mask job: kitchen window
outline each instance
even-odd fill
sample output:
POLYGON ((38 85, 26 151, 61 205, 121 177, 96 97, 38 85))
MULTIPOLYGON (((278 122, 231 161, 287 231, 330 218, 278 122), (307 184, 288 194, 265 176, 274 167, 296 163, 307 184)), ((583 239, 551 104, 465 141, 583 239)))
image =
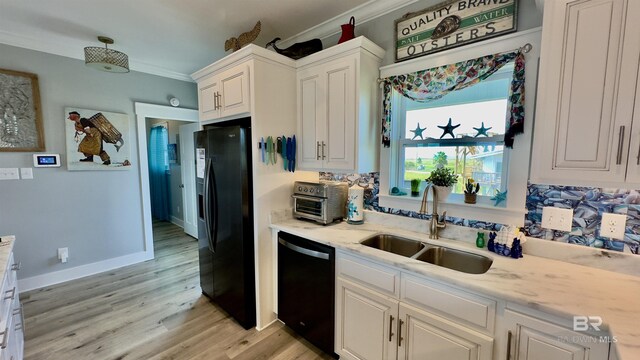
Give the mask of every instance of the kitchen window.
POLYGON ((411 179, 419 179, 423 190, 426 186, 425 180, 433 169, 442 166, 452 169, 458 176, 458 181, 453 188, 453 196, 464 193, 464 182, 471 177, 480 184, 479 196, 493 197, 497 191, 505 191, 508 166, 508 152, 504 152, 504 136, 506 128, 507 99, 513 71, 513 63, 510 63, 482 82, 471 87, 450 93, 440 99, 424 103, 419 102, 400 96, 397 114, 395 133, 398 139, 391 145, 397 147, 396 169, 394 185, 409 193, 411 179), (448 124, 450 118, 452 126, 460 125, 452 130, 453 136, 441 128, 448 124))
MULTIPOLYGON (((526 96, 523 110, 525 132, 514 137, 513 148, 507 148, 505 142, 509 137, 507 114, 514 114, 507 110, 507 99, 514 63, 508 62, 490 76, 471 86, 450 92, 441 98, 420 102, 409 99, 394 90, 382 113, 383 127, 383 143, 380 154, 380 183, 378 199, 380 207, 397 210, 419 211, 422 195, 414 198, 409 195, 397 196, 391 193, 391 189, 396 186, 410 195, 410 178, 426 179, 437 161, 443 162, 446 155, 446 166, 456 170, 459 175, 458 183, 448 199, 439 203, 439 214, 446 210, 448 216, 504 224, 523 225, 524 219, 535 104, 537 69, 540 47, 540 29, 532 29, 427 56, 382 67, 380 73, 382 79, 414 73, 478 58, 490 54, 508 53, 530 42, 532 49, 525 57, 526 67, 524 90, 526 96), (482 188, 476 204, 465 204, 462 187, 464 180, 470 176, 481 183, 482 188), (507 191, 506 200, 497 206, 490 198, 494 196, 496 190, 507 191), (437 126, 446 126, 450 117, 452 126, 461 125, 453 130, 454 137, 447 135, 440 139, 444 131, 437 126), (478 135, 477 129, 485 129, 488 136, 478 135), (414 136, 423 128, 422 138, 414 136)), ((422 181, 422 190, 427 183, 422 181)), ((433 208, 429 204, 428 213, 433 208)))

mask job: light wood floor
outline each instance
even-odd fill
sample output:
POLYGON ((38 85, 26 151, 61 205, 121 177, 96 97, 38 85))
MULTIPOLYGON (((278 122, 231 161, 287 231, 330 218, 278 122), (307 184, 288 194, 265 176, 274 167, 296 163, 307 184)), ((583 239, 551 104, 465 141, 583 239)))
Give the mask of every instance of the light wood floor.
POLYGON ((202 295, 199 285, 197 242, 183 233, 181 228, 165 222, 154 222, 155 260, 21 294, 25 315, 25 360, 48 359, 234 359, 331 359, 323 353, 279 323, 275 323, 263 331, 245 330, 202 295))

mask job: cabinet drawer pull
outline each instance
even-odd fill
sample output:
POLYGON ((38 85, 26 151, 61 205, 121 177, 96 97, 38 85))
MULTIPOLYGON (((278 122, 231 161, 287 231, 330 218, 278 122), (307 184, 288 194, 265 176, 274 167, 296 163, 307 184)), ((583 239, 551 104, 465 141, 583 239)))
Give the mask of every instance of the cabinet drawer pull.
POLYGON ((623 145, 625 132, 625 126, 623 125, 624 126, 620 126, 618 144, 617 154, 616 161, 616 165, 620 165, 622 162, 623 145))
POLYGON ((321 146, 319 141, 317 141, 317 147, 316 152, 317 156, 317 160, 320 160, 321 157, 320 152, 320 146, 321 146))
POLYGON ((391 342, 392 340, 393 333, 392 332, 394 318, 391 314, 390 316, 389 327, 389 340, 387 341, 391 342))
POLYGON ((325 147, 326 145, 324 141, 322 141, 322 158, 323 160, 326 159, 325 152, 325 147))
POLYGON ((22 265, 21 266, 21 262, 17 262, 19 263, 14 263, 11 268, 11 270, 16 271, 20 270, 22 265))
POLYGON ((8 343, 8 332, 9 328, 7 327, 3 333, 2 343, 0 344, 0 348, 3 349, 4 349, 7 347, 8 343))
POLYGON ((401 347, 402 341, 403 340, 402 335, 402 326, 404 322, 403 323, 402 319, 398 319, 398 347, 401 347))
POLYGON ((506 360, 510 360, 511 355, 511 351, 512 333, 510 329, 508 332, 507 341, 507 345, 506 360))
POLYGON ((8 300, 9 299, 13 300, 15 296, 16 289, 15 285, 12 289, 6 291, 5 294, 4 300, 8 300), (10 296, 9 294, 10 292, 10 296))

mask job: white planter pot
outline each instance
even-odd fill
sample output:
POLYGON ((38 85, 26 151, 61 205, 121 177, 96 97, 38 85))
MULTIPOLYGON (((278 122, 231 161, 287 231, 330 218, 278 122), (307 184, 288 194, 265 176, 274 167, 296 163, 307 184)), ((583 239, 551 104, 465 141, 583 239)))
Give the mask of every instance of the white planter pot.
POLYGON ((437 186, 433 185, 437 193, 438 201, 441 202, 446 201, 446 200, 451 193, 452 192, 452 188, 451 186, 447 187, 441 186, 437 186))

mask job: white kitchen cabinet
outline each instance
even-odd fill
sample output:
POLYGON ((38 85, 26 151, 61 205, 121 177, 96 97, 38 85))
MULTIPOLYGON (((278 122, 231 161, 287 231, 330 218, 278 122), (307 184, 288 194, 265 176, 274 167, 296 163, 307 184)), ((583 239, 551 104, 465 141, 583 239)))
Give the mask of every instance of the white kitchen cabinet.
POLYGON ((343 359, 372 360, 395 359, 397 350, 396 337, 396 329, 398 314, 398 301, 372 291, 346 280, 338 279, 337 284, 337 298, 336 311, 337 315, 336 330, 336 351, 343 359))
MULTIPOLYGON (((16 273, 21 265, 14 263, 13 253, 11 252, 5 265, 4 274, 0 289, 0 360, 19 360, 23 358, 24 338, 24 318, 19 298, 19 292, 16 273)), ((5 246, 13 246, 13 244, 5 246)))
MULTIPOLYGON (((447 296, 450 301, 456 300, 457 312, 467 313, 473 320, 479 312, 486 319, 482 326, 493 326, 494 311, 489 311, 488 307, 471 301, 478 298, 462 294, 458 291, 447 295, 441 291, 434 302, 430 297, 420 297, 421 285, 417 277, 409 276, 414 282, 408 285, 407 281, 400 282, 398 278, 406 276, 397 270, 380 265, 370 261, 338 252, 337 256, 336 327, 336 352, 341 358, 365 360, 386 359, 427 360, 431 359, 464 360, 491 360, 493 352, 493 339, 487 331, 481 332, 460 322, 454 314, 449 314, 447 308, 438 305, 440 300, 447 296), (402 286, 417 287, 407 292, 402 286), (420 296, 419 302, 413 301, 415 294, 420 296)), ((436 287, 430 287, 431 293, 436 292, 436 287)))
POLYGON ((400 341, 398 351, 398 359, 415 360, 445 359, 450 360, 492 360, 492 354, 493 338, 476 332, 444 318, 420 309, 400 303, 399 310, 399 317, 400 321, 399 332, 400 341))
POLYGON ((251 109, 250 96, 250 86, 249 65, 244 62, 227 70, 217 73, 212 73, 198 81, 199 114, 201 121, 214 120, 244 113, 250 113, 251 109))
POLYGON ((576 185, 602 185, 640 181, 640 167, 636 158, 640 153, 640 121, 633 121, 635 103, 638 90, 638 77, 640 49, 640 32, 636 30, 635 22, 640 16, 640 5, 638 1, 628 0, 559 0, 545 3, 533 154, 531 164, 531 182, 576 185))
POLYGON ((508 359, 515 360, 607 360, 609 355, 609 343, 605 341, 600 342, 599 337, 595 337, 583 332, 579 333, 546 321, 506 309, 504 317, 507 329, 507 349, 508 359))
POLYGON ((378 86, 377 81, 381 59, 385 51, 362 36, 301 59, 297 63, 297 76, 298 110, 299 168, 308 170, 354 172, 365 172, 376 171, 378 166, 379 120, 377 115, 378 99, 378 86))

